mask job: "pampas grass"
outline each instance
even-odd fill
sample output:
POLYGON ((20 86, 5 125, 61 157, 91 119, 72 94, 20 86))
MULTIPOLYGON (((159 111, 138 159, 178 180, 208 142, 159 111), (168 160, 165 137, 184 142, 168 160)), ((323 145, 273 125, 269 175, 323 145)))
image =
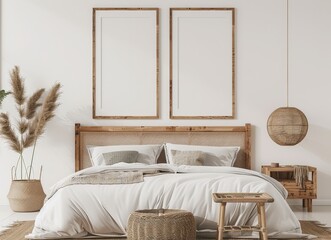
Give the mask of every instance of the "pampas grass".
POLYGON ((28 100, 26 104, 25 116, 27 119, 31 119, 34 117, 38 107, 40 107, 42 104, 38 102, 43 94, 45 90, 44 88, 37 90, 28 100))
POLYGON ((12 70, 10 74, 11 80, 12 89, 15 100, 17 105, 21 106, 24 104, 25 100, 25 91, 23 78, 20 75, 20 70, 18 66, 15 66, 13 70, 12 70))
POLYGON ((0 133, 7 141, 11 149, 19 154, 19 158, 15 168, 15 175, 17 179, 17 166, 20 165, 21 173, 20 179, 24 178, 23 173, 23 169, 26 174, 26 178, 30 181, 36 144, 39 137, 44 133, 46 125, 55 115, 55 110, 59 105, 57 102, 60 95, 60 91, 61 85, 58 83, 53 86, 42 102, 41 99, 46 89, 42 88, 36 91, 28 99, 25 95, 25 90, 24 81, 21 76, 19 67, 16 65, 10 74, 12 90, 12 94, 14 98, 19 117, 19 118, 15 120, 17 124, 13 124, 7 113, 0 113, 0 133), (23 155, 24 149, 34 146, 29 167, 25 164, 23 155))
POLYGON ((0 116, 0 122, 1 130, 0 134, 7 140, 13 150, 19 153, 22 152, 22 147, 13 129, 12 129, 8 114, 4 113, 1 113, 0 116))

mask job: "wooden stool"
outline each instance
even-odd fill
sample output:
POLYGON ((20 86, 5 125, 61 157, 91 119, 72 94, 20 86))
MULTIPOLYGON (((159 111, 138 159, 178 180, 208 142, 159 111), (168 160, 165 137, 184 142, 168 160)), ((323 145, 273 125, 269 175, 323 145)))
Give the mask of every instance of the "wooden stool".
POLYGON ((223 236, 224 232, 237 231, 258 231, 259 233, 260 239, 266 240, 268 239, 267 234, 266 222, 265 211, 265 202, 273 202, 274 200, 269 194, 265 193, 213 193, 213 200, 217 203, 221 203, 220 208, 218 230, 218 240, 223 240, 223 236), (224 226, 225 209, 227 203, 256 203, 258 214, 258 226, 224 226))

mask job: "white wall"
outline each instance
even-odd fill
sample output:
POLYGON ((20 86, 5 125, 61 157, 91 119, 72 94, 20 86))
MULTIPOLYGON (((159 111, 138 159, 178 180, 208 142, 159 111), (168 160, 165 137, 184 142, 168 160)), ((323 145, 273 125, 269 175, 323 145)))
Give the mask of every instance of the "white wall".
MULTIPOLYGON (((36 159, 38 164, 44 165, 43 184, 46 189, 58 180, 74 171, 74 123, 79 122, 83 124, 96 125, 239 125, 249 122, 253 125, 253 168, 259 171, 261 164, 276 162, 283 164, 306 164, 318 167, 318 199, 315 203, 331 203, 331 194, 329 186, 331 179, 331 126, 330 96, 331 80, 331 0, 290 0, 290 104, 299 108, 305 113, 309 121, 309 131, 307 137, 299 145, 292 147, 280 147, 271 141, 266 130, 266 121, 270 113, 279 106, 284 106, 286 102, 285 79, 285 33, 285 0, 189 0, 164 0, 160 1, 150 0, 27 0, 1 0, 1 88, 10 89, 8 71, 15 65, 19 65, 25 78, 28 94, 39 87, 49 87, 59 80, 63 85, 61 103, 56 116, 47 127, 46 132, 37 146, 36 159), (160 7, 161 53, 161 75, 160 80, 161 118, 157 120, 92 120, 92 7, 160 7), (236 7, 236 120, 169 120, 168 113, 169 57, 168 22, 168 7, 236 7)), ((6 196, 10 183, 10 169, 17 157, 1 139, 0 146, 0 205, 8 204, 6 196)), ((1 111, 13 111, 13 100, 9 98, 5 100, 1 111)))

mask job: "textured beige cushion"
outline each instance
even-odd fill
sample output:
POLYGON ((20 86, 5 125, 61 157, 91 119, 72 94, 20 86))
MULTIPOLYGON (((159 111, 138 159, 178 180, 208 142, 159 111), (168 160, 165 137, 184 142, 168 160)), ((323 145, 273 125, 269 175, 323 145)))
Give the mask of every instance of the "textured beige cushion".
POLYGON ((212 146, 190 145, 177 144, 165 143, 165 147, 167 162, 174 165, 172 150, 183 151, 199 151, 203 153, 203 166, 233 166, 240 148, 239 146, 212 146))
POLYGON ((137 151, 115 151, 113 152, 103 153, 104 163, 106 165, 112 165, 119 162, 133 163, 137 161, 137 159, 139 152, 137 151))
POLYGON ((185 151, 173 150, 171 151, 173 163, 179 165, 192 165, 201 166, 203 165, 202 152, 198 151, 185 151))
POLYGON ((99 146, 87 145, 86 147, 88 151, 91 161, 92 165, 95 166, 103 165, 104 163, 104 159, 103 154, 105 153, 123 151, 136 151, 139 153, 136 162, 148 164, 156 164, 157 159, 162 149, 162 144, 155 144, 153 145, 119 145, 99 146))

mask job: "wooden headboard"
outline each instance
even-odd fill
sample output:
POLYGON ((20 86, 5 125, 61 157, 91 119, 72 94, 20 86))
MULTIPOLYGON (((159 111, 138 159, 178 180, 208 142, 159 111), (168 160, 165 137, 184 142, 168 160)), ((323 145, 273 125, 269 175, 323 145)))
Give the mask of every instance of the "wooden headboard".
MULTIPOLYGON (((102 146, 103 145, 118 145, 157 144, 166 142, 180 144, 216 146, 240 146, 240 150, 236 161, 235 166, 244 168, 251 169, 251 125, 247 123, 243 126, 157 126, 81 126, 78 122, 75 126, 75 170, 77 171, 91 166, 86 147, 88 145, 102 146)), ((164 162, 164 153, 162 152, 158 162, 164 162)))

